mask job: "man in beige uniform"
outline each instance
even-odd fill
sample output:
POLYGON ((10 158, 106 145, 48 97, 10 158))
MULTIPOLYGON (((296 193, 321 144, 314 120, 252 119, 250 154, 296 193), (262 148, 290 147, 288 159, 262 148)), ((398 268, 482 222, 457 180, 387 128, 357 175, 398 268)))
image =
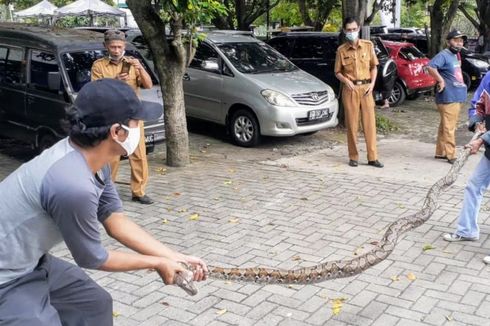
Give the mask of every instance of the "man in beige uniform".
MULTIPOLYGON (((91 71, 91 81, 103 78, 112 78, 124 81, 140 96, 140 87, 145 88, 150 88, 153 86, 151 78, 142 65, 139 60, 128 56, 124 56, 126 41, 124 32, 117 30, 109 30, 104 33, 104 43, 109 55, 94 62, 91 71), (125 63, 129 70, 123 72, 123 67, 125 63)), ((140 124, 140 140, 139 145, 135 152, 129 156, 129 160, 131 168, 131 182, 132 200, 137 201, 143 204, 152 204, 153 202, 150 197, 145 194, 145 189, 148 179, 148 166, 146 152, 143 121, 141 119, 140 124)), ((111 162, 112 180, 116 180, 120 160, 119 156, 111 162)))
POLYGON ((335 71, 336 77, 342 82, 342 101, 345 113, 349 158, 349 165, 357 168, 359 157, 357 146, 357 141, 359 122, 359 115, 361 118, 367 149, 368 166, 369 165, 379 168, 383 168, 383 164, 377 160, 376 136, 375 105, 372 93, 377 75, 377 69, 378 61, 374 50, 374 46, 371 41, 359 39, 358 35, 359 31, 359 25, 354 18, 345 18, 343 27, 347 42, 339 47, 336 54, 335 71))

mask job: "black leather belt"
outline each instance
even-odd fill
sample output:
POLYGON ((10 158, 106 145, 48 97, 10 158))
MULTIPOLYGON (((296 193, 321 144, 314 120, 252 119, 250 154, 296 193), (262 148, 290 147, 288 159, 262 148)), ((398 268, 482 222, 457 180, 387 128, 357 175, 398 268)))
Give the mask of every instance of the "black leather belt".
POLYGON ((354 80, 352 81, 354 85, 362 85, 371 83, 371 79, 365 79, 363 80, 354 80))

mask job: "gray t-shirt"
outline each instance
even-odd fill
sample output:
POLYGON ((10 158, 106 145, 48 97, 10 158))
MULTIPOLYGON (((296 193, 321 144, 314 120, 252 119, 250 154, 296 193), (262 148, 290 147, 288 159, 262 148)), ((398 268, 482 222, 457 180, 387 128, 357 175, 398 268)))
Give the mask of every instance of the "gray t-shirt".
POLYGON ((107 260, 108 254, 101 243, 99 231, 100 222, 102 222, 114 212, 122 211, 122 204, 110 178, 110 169, 107 165, 94 176, 82 154, 73 148, 67 138, 65 138, 30 161, 21 166, 0 183, 0 284, 10 281, 33 271, 41 257, 58 243, 64 241, 78 265, 82 267, 96 269, 107 260))

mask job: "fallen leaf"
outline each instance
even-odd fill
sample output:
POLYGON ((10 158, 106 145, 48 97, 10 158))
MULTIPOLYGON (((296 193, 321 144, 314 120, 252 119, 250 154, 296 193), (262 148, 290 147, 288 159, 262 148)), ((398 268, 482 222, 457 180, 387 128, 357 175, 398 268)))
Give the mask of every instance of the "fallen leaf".
POLYGON ((229 223, 235 224, 238 223, 239 219, 237 218, 231 218, 230 220, 229 218, 229 223))
POLYGON ((192 214, 189 218, 189 219, 194 221, 199 220, 199 214, 196 213, 192 214))
POLYGON ((225 281, 224 284, 229 285, 233 283, 230 281, 225 281))
POLYGON ((379 245, 379 241, 373 241, 369 242, 370 244, 375 246, 379 245))
POLYGON ((227 309, 220 309, 222 310, 218 310, 216 313, 216 314, 221 316, 222 315, 226 313, 227 311, 227 309))
POLYGON ((187 209, 185 208, 181 208, 183 209, 179 209, 178 212, 181 213, 187 212, 187 209))
POLYGON ((356 256, 362 254, 364 247, 362 246, 358 247, 354 250, 354 255, 356 256))
POLYGON ((265 180, 269 179, 269 177, 268 176, 264 176, 264 177, 261 178, 265 180))
POLYGON ((173 195, 175 196, 179 196, 182 194, 178 192, 174 192, 173 195))
POLYGON ((159 167, 155 169, 155 173, 156 172, 163 175, 166 174, 167 169, 162 167, 159 167))
POLYGON ((288 167, 289 166, 285 164, 281 164, 280 167, 280 168, 284 168, 287 169, 288 167))
POLYGON ((204 150, 200 150, 201 153, 206 153, 208 151, 204 150))
POLYGON ((231 173, 235 173, 235 169, 229 169, 228 172, 231 173))
POLYGON ((411 281, 417 280, 416 279, 417 277, 411 272, 410 271, 407 275, 407 278, 411 281))
POLYGON ((301 259, 302 258, 298 255, 294 256, 292 258, 293 261, 300 261, 301 259))
POLYGON ((170 306, 170 304, 168 302, 162 301, 159 303, 165 306, 170 306))
POLYGON ((303 197, 301 197, 300 200, 307 201, 308 199, 309 198, 303 197))
POLYGON ((402 209, 406 207, 401 203, 397 203, 398 208, 402 209))
POLYGON ((336 298, 332 300, 332 314, 334 315, 338 315, 341 311, 343 304, 343 302, 347 299, 342 297, 340 298, 336 298))
POLYGON ((228 180, 224 181, 224 184, 227 185, 231 185, 232 183, 232 181, 231 180, 228 180))
POLYGON ((449 321, 452 321, 453 319, 454 318, 450 315, 448 315, 444 317, 449 321))
POLYGON ((164 224, 168 224, 168 220, 166 219, 167 218, 163 219, 162 223, 164 224))
POLYGON ((422 249, 424 253, 425 252, 429 250, 436 249, 436 247, 435 247, 430 244, 425 244, 422 249))
POLYGON ((393 275, 395 276, 391 276, 391 280, 395 282, 395 281, 399 281, 400 279, 401 278, 397 275, 393 275))
POLYGON ((119 312, 115 311, 112 312, 113 317, 117 318, 117 317, 121 315, 119 312))

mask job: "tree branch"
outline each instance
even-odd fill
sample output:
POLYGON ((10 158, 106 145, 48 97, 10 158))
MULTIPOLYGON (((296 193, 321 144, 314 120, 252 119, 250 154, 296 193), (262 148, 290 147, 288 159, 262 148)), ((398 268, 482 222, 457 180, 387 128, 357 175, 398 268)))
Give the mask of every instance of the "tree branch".
POLYGON ((482 30, 481 29, 480 22, 479 22, 473 17, 470 14, 466 9, 465 5, 464 4, 460 4, 458 7, 458 8, 463 14, 478 31, 482 30))

